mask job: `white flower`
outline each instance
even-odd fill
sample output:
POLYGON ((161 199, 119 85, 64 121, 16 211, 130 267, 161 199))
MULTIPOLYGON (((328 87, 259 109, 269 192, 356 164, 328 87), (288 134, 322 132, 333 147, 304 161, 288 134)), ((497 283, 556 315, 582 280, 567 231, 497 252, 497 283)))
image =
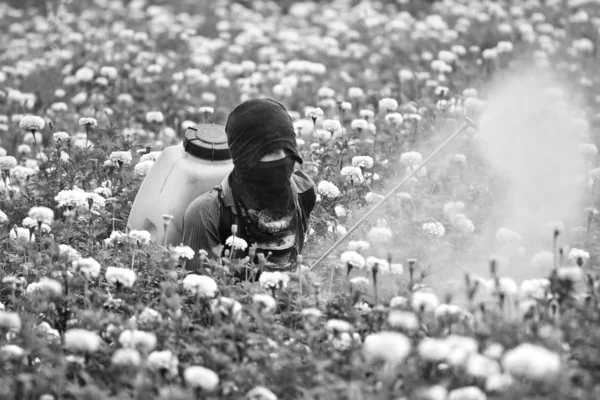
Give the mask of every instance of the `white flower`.
POLYGON ((397 126, 402 124, 404 120, 402 114, 394 112, 395 113, 390 113, 386 114, 385 119, 386 123, 397 126))
POLYGON ((324 180, 318 184, 317 189, 318 193, 325 197, 332 198, 336 198, 340 196, 340 190, 332 183, 328 181, 324 180))
POLYGON ((377 268, 379 273, 388 273, 389 271, 389 265, 388 261, 371 256, 366 259, 366 265, 369 271, 372 271, 376 266, 377 268))
POLYGON ((0 359, 7 360, 17 360, 22 358, 25 354, 25 350, 19 346, 12 344, 8 344, 0 347, 0 359))
POLYGON ((496 373, 497 374, 487 376, 485 384, 485 390, 490 393, 500 393, 505 391, 510 388, 513 384, 514 380, 510 374, 506 374, 496 373))
POLYGON ((15 240, 26 241, 30 241, 30 237, 31 237, 31 241, 35 241, 36 236, 34 235, 36 234, 31 234, 29 229, 24 228, 15 226, 14 228, 10 230, 9 237, 10 239, 15 240))
POLYGON ((45 121, 43 118, 36 116, 29 115, 22 118, 19 123, 20 128, 26 131, 39 131, 43 129, 45 125, 45 121))
POLYGON ((582 269, 578 266, 567 266, 565 267, 561 267, 557 269, 557 275, 558 279, 567 281, 576 282, 580 281, 584 278, 582 269))
POLYGON ((354 157, 353 157, 351 162, 354 167, 371 168, 373 167, 374 161, 372 157, 368 156, 356 156, 354 157))
POLYGON ((94 76, 94 72, 91 68, 85 67, 81 67, 83 68, 78 69, 75 74, 75 77, 78 82, 89 82, 93 80, 94 76))
POLYGON ((361 109, 359 112, 359 116, 364 119, 367 120, 374 117, 374 113, 372 110, 368 109, 361 109))
POLYGON ((337 205, 334 207, 334 211, 336 215, 338 218, 346 216, 346 210, 344 206, 342 205, 337 205))
POLYGON ((41 278, 40 281, 32 283, 33 284, 28 285, 26 289, 27 293, 34 293, 38 291, 40 292, 47 293, 57 296, 61 295, 63 291, 63 288, 61 283, 55 280, 47 278, 41 278))
POLYGON ((140 158, 140 162, 147 161, 156 161, 162 152, 163 151, 154 151, 149 153, 148 153, 141 156, 140 158))
POLYGON ((128 236, 134 243, 145 244, 149 243, 151 240, 151 233, 145 230, 131 230, 128 235, 128 236))
POLYGON ((305 116, 315 120, 323 116, 324 114, 323 110, 322 109, 317 107, 318 108, 311 108, 307 110, 306 109, 305 116))
POLYGON ((406 358, 410 352, 411 348, 410 340, 402 333, 384 331, 368 335, 365 339, 362 350, 367 361, 376 361, 380 360, 393 365, 401 364, 406 358))
POLYGON ((32 207, 29 211, 28 216, 34 220, 40 222, 48 224, 52 223, 54 219, 54 211, 46 207, 40 206, 38 207, 32 207))
POLYGON ((435 317, 440 323, 448 325, 453 324, 459 322, 461 318, 464 314, 464 310, 460 307, 456 305, 448 304, 441 304, 436 307, 434 313, 435 317))
POLYGON ((142 310, 137 318, 137 321, 142 324, 146 324, 156 322, 162 320, 162 318, 161 314, 157 311, 149 307, 147 307, 142 310))
POLYGON ((189 366, 184 372, 184 378, 186 383, 189 387, 200 388, 204 391, 210 392, 214 391, 217 387, 219 383, 219 378, 217 374, 213 371, 207 368, 200 366, 189 366))
POLYGON ((154 161, 148 160, 144 161, 141 161, 134 166, 134 172, 139 176, 146 176, 154 164, 154 161))
POLYGON ((327 119, 323 121, 322 126, 323 129, 330 132, 334 136, 337 134, 341 133, 343 129, 341 124, 339 120, 338 120, 327 119))
POLYGON ((406 166, 409 167, 415 167, 421 164, 422 162, 422 156, 420 153, 413 151, 409 152, 406 152, 401 154, 400 159, 401 163, 406 166))
POLYGON ((162 123, 164 120, 164 116, 162 112, 158 111, 148 111, 146 115, 146 121, 149 123, 162 123))
POLYGON ((393 234, 391 229, 386 227, 374 227, 370 229, 367 235, 370 241, 377 243, 385 244, 390 242, 392 238, 393 234))
POLYGON ((418 399, 423 400, 446 400, 447 396, 447 389, 441 385, 437 384, 439 385, 434 385, 427 388, 422 388, 417 390, 418 399))
POLYGON ((445 229, 443 225, 441 223, 435 222, 432 222, 428 223, 424 223, 422 227, 423 231, 431 238, 439 237, 443 237, 445 233, 445 229))
POLYGON ((398 107, 398 103, 395 99, 389 98, 383 98, 379 100, 378 106, 380 110, 384 110, 386 113, 391 111, 395 111, 398 107))
POLYGON ((358 286, 362 285, 366 286, 370 284, 369 280, 367 278, 358 276, 360 277, 355 277, 349 280, 352 285, 358 286))
POLYGON ((366 241, 362 240, 353 240, 349 242, 348 246, 348 250, 353 251, 358 251, 356 252, 364 251, 368 250, 370 248, 370 244, 366 241))
POLYGON ((506 352, 502 360, 503 367, 513 376, 519 378, 523 378, 535 381, 548 381, 553 379, 559 372, 561 367, 561 360, 559 355, 543 347, 527 343, 523 343, 515 348, 506 352))
POLYGON ((0 211, 0 224, 3 224, 8 221, 8 218, 6 214, 2 211, 0 211))
POLYGON ((262 288, 267 289, 273 289, 280 288, 278 289, 286 288, 288 283, 290 279, 288 274, 277 271, 272 272, 262 272, 259 279, 260 284, 262 288))
POLYGON ((71 262, 74 260, 82 258, 79 252, 70 246, 65 244, 60 244, 59 247, 59 252, 60 256, 62 256, 66 258, 71 262))
POLYGON ((389 325, 394 328, 399 328, 407 330, 417 330, 419 327, 419 322, 418 318, 414 313, 407 311, 395 310, 391 310, 388 315, 388 319, 387 320, 389 325))
POLYGON ((259 294, 261 293, 253 295, 252 299, 253 303, 259 305, 261 312, 269 312, 275 309, 277 305, 276 301, 271 295, 267 294, 259 294))
POLYGON ((301 314, 303 316, 317 319, 322 316, 322 312, 317 308, 312 307, 310 308, 306 308, 302 309, 301 314))
POLYGON ((365 195, 365 201, 369 204, 373 204, 380 201, 384 198, 384 196, 376 194, 372 192, 370 192, 365 195))
POLYGON ((109 156, 109 160, 116 164, 124 164, 128 165, 130 164, 132 160, 132 156, 130 151, 113 151, 109 156))
POLYGON ((366 130, 370 127, 369 126, 368 122, 364 119, 355 119, 351 121, 351 128, 357 130, 366 130))
POLYGON ((214 297, 218 289, 216 282, 211 278, 207 276, 194 274, 189 274, 183 279, 182 283, 185 290, 189 291, 193 294, 203 297, 214 297))
POLYGON ((134 271, 130 269, 117 267, 108 267, 105 274, 105 277, 108 282, 115 285, 119 284, 125 287, 132 287, 136 279, 136 275, 134 271))
POLYGON ((340 257, 340 261, 345 265, 349 265, 354 268, 362 269, 365 265, 365 261, 364 257, 359 254, 355 251, 347 251, 342 253, 340 257))
POLYGON ((66 141, 70 138, 69 134, 63 131, 59 131, 54 133, 53 136, 54 141, 58 143, 65 141, 66 141))
POLYGON ((251 390, 247 393, 245 398, 248 400, 278 400, 278 397, 271 391, 267 388, 263 386, 257 386, 251 390))
POLYGON ((100 346, 101 342, 101 338, 94 332, 89 331, 84 329, 80 329, 74 328, 66 331, 64 337, 64 343, 66 348, 73 351, 79 351, 83 352, 92 353, 98 350, 100 346))
POLYGON ((458 201, 459 202, 451 202, 444 204, 443 209, 444 214, 447 218, 448 217, 453 214, 461 213, 464 209, 466 205, 462 202, 458 201))
POLYGON ((419 356, 426 360, 436 362, 444 361, 448 356, 452 350, 452 348, 448 342, 444 339, 433 338, 425 337, 420 342, 417 349, 419 356))
POLYGON ((8 330, 15 330, 17 331, 21 329, 21 320, 19 314, 14 312, 0 311, 0 327, 4 328, 8 330))
POLYGON ((350 332, 353 330, 353 326, 349 323, 347 321, 336 319, 331 319, 326 322, 326 329, 329 331, 336 333, 346 332, 350 332))
POLYGON ((184 258, 190 260, 194 258, 195 254, 194 250, 187 246, 180 245, 180 246, 171 247, 170 250, 171 254, 173 258, 178 260, 184 258))
POLYGON ((487 396, 482 390, 475 386, 469 386, 453 390, 449 394, 447 400, 487 400, 487 396))
POLYGON ((543 278, 534 279, 524 280, 521 284, 519 291, 520 297, 524 299, 529 298, 540 300, 546 299, 546 293, 550 286, 550 280, 543 278))
POLYGON ((570 260, 577 261, 580 257, 584 263, 590 258, 590 253, 583 250, 575 248, 572 248, 569 253, 568 255, 568 259, 570 260))
POLYGON ((141 351, 146 352, 152 351, 156 347, 157 341, 156 335, 154 333, 137 330, 125 330, 120 333, 118 341, 124 347, 131 347, 141 351))
POLYGON ((139 352, 135 349, 131 348, 120 348, 115 351, 111 359, 111 364, 119 366, 131 366, 136 367, 140 365, 141 361, 141 356, 139 352))
POLYGON ((346 176, 348 180, 351 180, 356 183, 361 183, 365 180, 364 179, 361 169, 357 167, 351 166, 344 166, 340 172, 341 176, 346 176))
POLYGON ((483 355, 476 353, 470 355, 466 364, 466 373, 474 377, 481 378, 485 378, 489 376, 495 375, 500 373, 500 366, 498 362, 483 355))
POLYGON ((171 375, 177 375, 179 363, 177 357, 175 357, 169 349, 164 351, 154 351, 147 356, 146 364, 149 369, 156 371, 165 370, 171 375))
POLYGON ((227 297, 220 297, 211 301, 211 309, 214 315, 218 313, 225 317, 230 318, 233 322, 237 322, 241 319, 242 315, 242 305, 237 301, 227 297))
POLYGON ((17 165, 10 170, 10 175, 15 179, 21 182, 25 183, 29 177, 36 174, 36 171, 30 168, 24 166, 18 165, 17 165))
POLYGON ((412 298, 411 305, 412 309, 417 312, 432 312, 438 307, 439 303, 437 296, 432 292, 427 291, 423 290, 418 290, 412 294, 412 298))
POLYGON ((226 245, 231 247, 235 249, 243 251, 247 249, 248 245, 248 243, 243 239, 238 237, 230 236, 226 241, 226 245))
POLYGON ((89 125, 93 127, 96 127, 97 125, 98 124, 96 119, 95 118, 85 117, 79 119, 78 123, 80 126, 84 126, 89 125))
POLYGON ((17 165, 17 161, 15 157, 11 156, 0 156, 0 170, 9 170, 17 165))
POLYGON ((117 68, 110 66, 102 66, 100 70, 100 75, 101 75, 113 80, 117 78, 118 76, 118 72, 117 68))
POLYGON ((214 108, 212 107, 206 106, 202 106, 204 107, 200 107, 198 111, 199 111, 199 113, 213 114, 214 112, 214 108))

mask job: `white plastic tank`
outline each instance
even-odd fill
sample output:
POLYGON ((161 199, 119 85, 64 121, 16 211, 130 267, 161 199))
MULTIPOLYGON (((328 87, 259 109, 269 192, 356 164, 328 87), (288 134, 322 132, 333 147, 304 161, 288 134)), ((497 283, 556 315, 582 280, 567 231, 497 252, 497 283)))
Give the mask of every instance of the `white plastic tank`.
POLYGON ((221 183, 223 179, 233 168, 226 137, 224 126, 213 124, 203 124, 188 128, 185 132, 183 144, 171 146, 164 149, 148 172, 141 185, 132 206, 128 220, 128 224, 132 230, 146 230, 150 232, 153 240, 162 246, 165 235, 162 216, 168 214, 174 217, 167 231, 166 244, 179 245, 182 241, 183 216, 190 203, 197 197, 221 183))

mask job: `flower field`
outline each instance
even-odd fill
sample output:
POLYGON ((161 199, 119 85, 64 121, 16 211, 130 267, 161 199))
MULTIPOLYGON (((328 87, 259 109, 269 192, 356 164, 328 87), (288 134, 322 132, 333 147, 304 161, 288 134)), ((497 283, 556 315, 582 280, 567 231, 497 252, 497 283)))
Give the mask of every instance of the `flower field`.
MULTIPOLYGON (((466 0, 422 1, 217 1, 83 0, 48 2, 47 11, 0 5, 0 356, 0 399, 389 399, 446 400, 515 399, 596 399, 600 397, 600 276, 598 272, 598 164, 600 3, 591 0, 501 1, 466 0), (164 148, 182 145, 184 129, 202 123, 224 124, 230 111, 243 100, 269 96, 285 105, 294 122, 304 172, 313 178, 319 192, 298 270, 267 273, 268 259, 255 264, 235 256, 241 238, 227 240, 226 257, 216 260, 178 243, 155 243, 148 232, 127 227, 128 216, 139 187, 164 148), (398 184, 414 174, 320 264, 314 262, 398 184), (240 282, 232 274, 247 265, 260 279, 240 282), (204 258, 200 270, 186 270, 186 261, 200 253, 204 258)), ((173 216, 163 215, 167 230, 173 216)))

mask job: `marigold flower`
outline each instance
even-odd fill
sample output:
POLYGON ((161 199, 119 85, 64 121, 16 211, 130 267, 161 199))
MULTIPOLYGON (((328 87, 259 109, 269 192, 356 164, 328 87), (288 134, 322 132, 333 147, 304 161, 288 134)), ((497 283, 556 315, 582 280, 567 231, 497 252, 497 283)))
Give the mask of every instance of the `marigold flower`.
POLYGON ((340 261, 345 265, 349 265, 354 268, 362 269, 365 265, 365 261, 364 257, 359 254, 355 251, 347 251, 342 253, 340 257, 340 261))
POLYGON ((10 330, 15 330, 17 331, 21 329, 21 320, 18 314, 14 312, 0 311, 0 327, 10 330))
POLYGON ((487 400, 487 396, 482 390, 475 386, 469 386, 453 390, 449 394, 447 400, 487 400))
POLYGON ((272 272, 263 272, 260 276, 259 280, 261 287, 265 289, 286 288, 288 283, 290 279, 288 274, 277 271, 272 272))
POLYGON ((25 356, 25 350, 19 346, 12 344, 8 344, 0 347, 0 359, 7 360, 19 360, 25 356))
POLYGON ((347 179, 357 183, 361 183, 365 180, 364 179, 361 169, 357 167, 353 166, 346 166, 341 169, 340 173, 341 175, 346 177, 347 179))
POLYGON ((169 350, 165 350, 163 351, 154 351, 148 355, 146 362, 148 368, 155 371, 159 371, 163 370, 172 375, 177 375, 179 362, 176 356, 169 350))
POLYGON ((379 100, 378 106, 380 110, 384 110, 384 112, 388 112, 395 111, 398 107, 398 103, 395 99, 389 98, 383 98, 379 100))
POLYGON ((189 366, 184 372, 184 378, 186 383, 189 387, 200 388, 204 391, 210 392, 214 391, 217 387, 219 383, 219 378, 217 374, 213 371, 207 368, 200 366, 189 366))
POLYGON ((348 250, 353 251, 357 251, 357 252, 369 250, 370 246, 369 242, 362 240, 351 240, 348 244, 348 250))
POLYGON ((136 367, 140 365, 141 361, 141 356, 139 352, 135 349, 131 348, 121 348, 116 350, 111 358, 111 364, 118 366, 131 366, 136 367))
POLYGON ((422 290, 418 290, 412 294, 412 298, 411 305, 412 309, 417 312, 431 312, 435 310, 439 305, 439 301, 436 295, 432 292, 422 290))
POLYGON ((95 278, 99 276, 101 270, 101 266, 95 259, 91 258, 83 258, 77 259, 72 261, 72 266, 75 272, 81 273, 86 279, 95 278))
POLYGON ((40 117, 31 115, 27 115, 22 118, 19 123, 20 128, 26 131, 39 131, 43 129, 45 125, 45 120, 40 117))
POLYGON ((100 346, 101 342, 101 338, 94 332, 83 329, 74 328, 66 331, 64 337, 64 343, 66 348, 70 350, 84 352, 88 353, 92 353, 98 350, 100 346))
POLYGON ((388 332, 384 331, 368 335, 365 339, 362 350, 365 357, 369 362, 380 360, 393 365, 401 364, 406 358, 410 352, 411 348, 410 340, 403 334, 396 332, 388 332))
POLYGON ((144 352, 148 352, 153 350, 156 347, 157 341, 156 335, 154 333, 138 330, 125 330, 120 333, 118 341, 124 347, 131 347, 144 352))
POLYGON ((136 279, 136 275, 134 271, 130 269, 117 267, 108 267, 105 274, 105 277, 108 282, 115 285, 119 284, 125 287, 132 287, 136 279))
POLYGON ((395 310, 391 310, 388 315, 387 321, 390 326, 394 328, 399 328, 407 330, 417 330, 419 327, 419 322, 418 318, 414 313, 407 311, 395 310))
POLYGON ((54 219, 54 211, 46 207, 41 206, 37 207, 32 207, 29 211, 28 216, 36 221, 48 224, 52 223, 54 219))
POLYGON ((246 400, 278 400, 278 397, 271 391, 267 388, 263 386, 258 386, 246 393, 246 400))
POLYGON ((258 305, 261 311, 266 313, 270 312, 276 308, 277 304, 275 300, 271 295, 267 294, 259 294, 261 293, 253 295, 252 299, 253 303, 258 305))
POLYGON ((238 250, 245 251, 248 247, 248 243, 243 239, 239 237, 230 236, 226 241, 226 245, 229 246, 233 246, 233 248, 238 250))
POLYGON ((524 343, 506 352, 502 360, 503 367, 513 376, 519 378, 523 378, 535 381, 547 381, 552 379, 560 371, 561 365, 561 361, 559 355, 543 347, 528 343, 524 343))
POLYGON ((128 165, 130 164, 132 160, 132 156, 130 151, 113 151, 109 156, 109 160, 113 162, 114 163, 120 163, 128 165))
POLYGON ((318 184, 317 189, 318 193, 325 197, 330 198, 336 198, 340 196, 340 190, 332 183, 328 181, 324 180, 318 184))
POLYGON ((158 111, 149 111, 146 115, 146 121, 149 123, 162 123, 164 120, 164 116, 162 112, 158 111))
POLYGON ((63 293, 63 288, 61 283, 55 280, 47 278, 41 278, 40 281, 32 283, 27 286, 26 292, 30 294, 40 291, 39 292, 47 293, 55 296, 59 296, 63 293))
POLYGON ((182 283, 185 290, 189 291, 193 294, 203 297, 214 297, 218 289, 216 282, 211 278, 207 276, 194 274, 189 274, 183 279, 182 283))

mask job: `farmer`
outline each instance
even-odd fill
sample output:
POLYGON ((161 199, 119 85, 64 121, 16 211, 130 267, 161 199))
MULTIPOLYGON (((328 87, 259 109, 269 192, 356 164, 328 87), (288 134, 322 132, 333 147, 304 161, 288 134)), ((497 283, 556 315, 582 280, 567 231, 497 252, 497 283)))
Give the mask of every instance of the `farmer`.
POLYGON ((232 235, 232 224, 237 225, 237 236, 243 239, 250 245, 256 245, 256 258, 260 252, 267 258, 267 270, 292 270, 297 256, 301 253, 310 215, 316 201, 316 188, 314 182, 301 171, 295 171, 295 163, 303 163, 296 146, 296 136, 292 121, 284 106, 270 99, 253 99, 240 104, 229 115, 226 125, 227 140, 234 166, 233 171, 223 179, 221 185, 195 199, 186 210, 183 223, 183 243, 195 250, 196 256, 186 266, 194 269, 200 265, 199 250, 204 249, 213 258, 220 257, 227 239, 232 235))

